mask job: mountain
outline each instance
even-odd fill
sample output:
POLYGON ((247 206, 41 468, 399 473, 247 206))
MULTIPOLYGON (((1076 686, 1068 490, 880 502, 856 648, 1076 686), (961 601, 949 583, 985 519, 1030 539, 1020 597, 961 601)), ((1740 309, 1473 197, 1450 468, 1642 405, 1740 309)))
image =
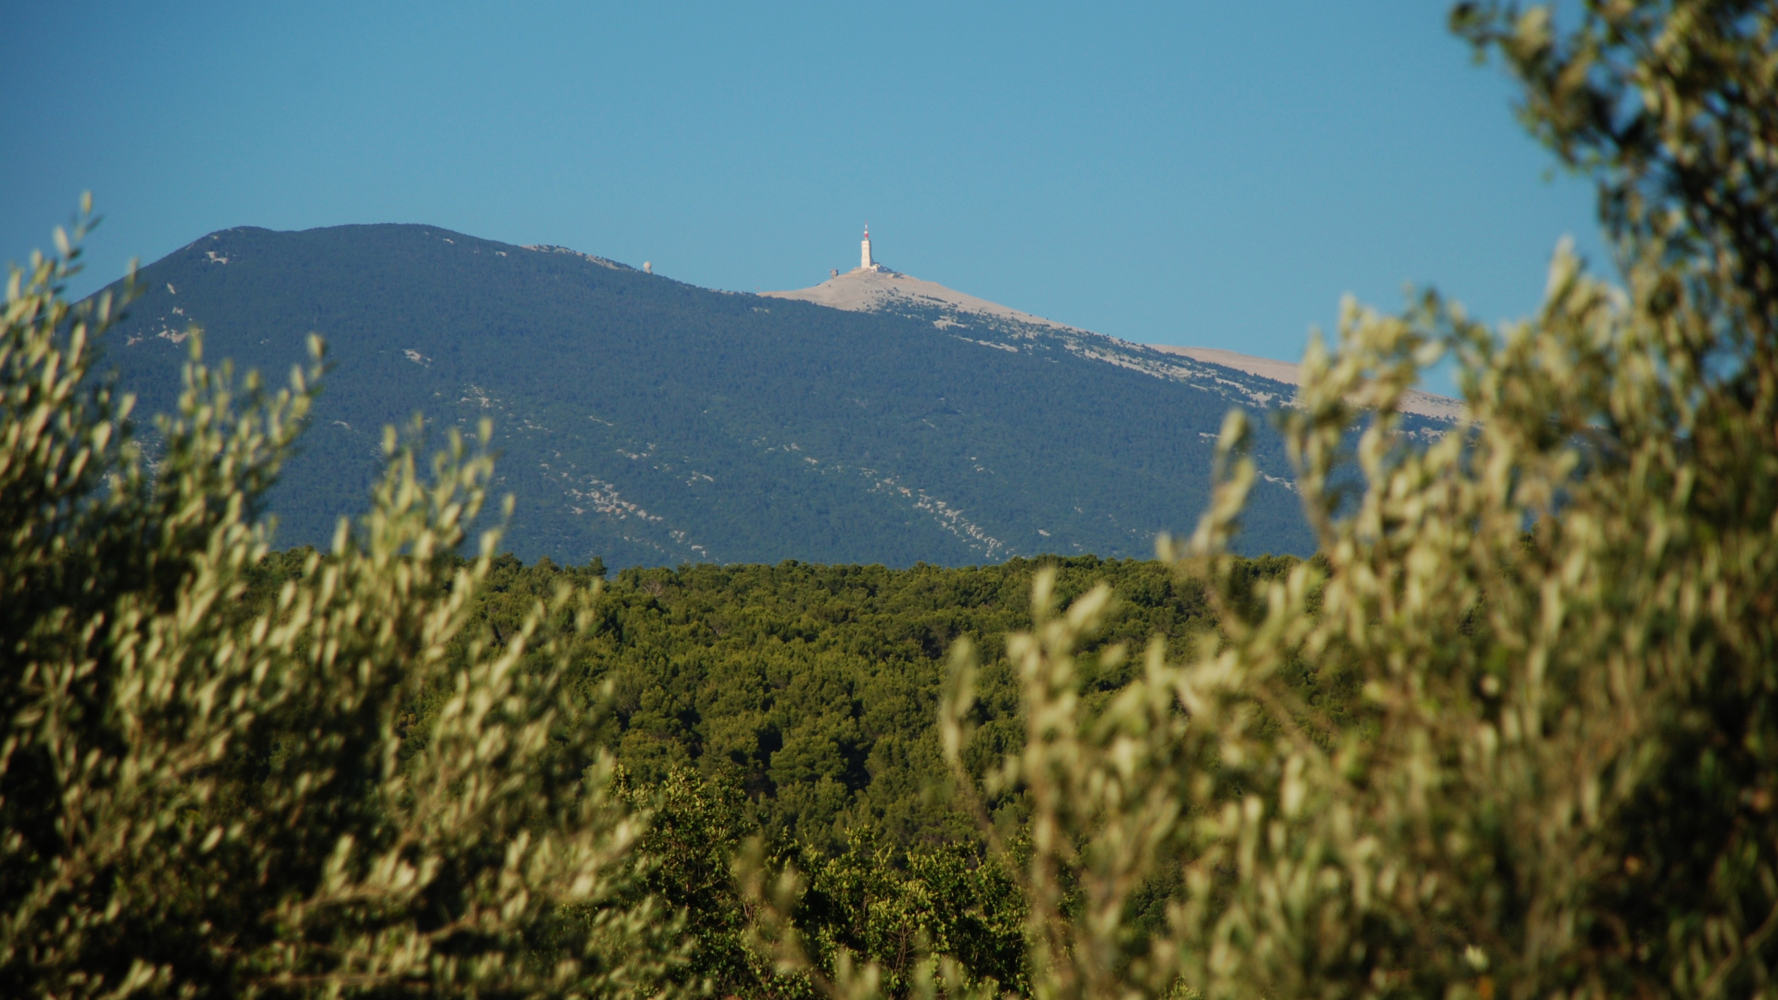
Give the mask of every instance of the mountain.
POLYGON ((492 417, 499 459, 495 491, 517 497, 505 543, 520 558, 646 566, 703 561, 975 565, 1046 552, 1149 557, 1156 531, 1189 531, 1206 501, 1214 434, 1231 405, 1254 411, 1259 483, 1241 550, 1304 553, 1312 549, 1279 440, 1263 411, 1291 397, 1287 384, 1049 322, 886 270, 861 270, 807 291, 764 296, 707 290, 561 247, 508 245, 422 225, 365 225, 286 232, 244 227, 210 234, 140 270, 145 292, 111 336, 106 357, 144 414, 172 410, 189 326, 202 327, 206 358, 262 371, 275 383, 301 358, 309 331, 327 338, 332 366, 299 453, 270 497, 282 545, 329 543, 338 516, 360 510, 380 463, 381 428, 424 412, 429 433, 492 417), (890 289, 872 300, 822 302, 824 294, 890 289))

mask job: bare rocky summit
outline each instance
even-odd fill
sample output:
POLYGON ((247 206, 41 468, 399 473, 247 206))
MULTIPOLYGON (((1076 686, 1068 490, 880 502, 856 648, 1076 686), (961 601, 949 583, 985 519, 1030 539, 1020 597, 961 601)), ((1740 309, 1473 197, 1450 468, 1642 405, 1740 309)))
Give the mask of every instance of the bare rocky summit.
MULTIPOLYGON (((1294 387, 1302 384, 1297 363, 1251 356, 1223 349, 1166 345, 1140 345, 1045 319, 876 264, 839 274, 815 286, 799 290, 762 293, 770 297, 804 301, 842 310, 900 314, 935 313, 932 323, 941 330, 987 324, 1003 329, 1023 327, 1033 334, 1050 333, 1073 345, 1077 354, 1143 370, 1160 377, 1201 381, 1207 377, 1229 385, 1246 384, 1236 373, 1294 387), (1207 366, 1179 365, 1181 358, 1207 366)), ((1439 421, 1454 422, 1462 418, 1462 404, 1459 400, 1411 389, 1403 398, 1402 411, 1439 421)), ((1241 393, 1247 401, 1262 405, 1291 402, 1275 388, 1249 387, 1241 393)))

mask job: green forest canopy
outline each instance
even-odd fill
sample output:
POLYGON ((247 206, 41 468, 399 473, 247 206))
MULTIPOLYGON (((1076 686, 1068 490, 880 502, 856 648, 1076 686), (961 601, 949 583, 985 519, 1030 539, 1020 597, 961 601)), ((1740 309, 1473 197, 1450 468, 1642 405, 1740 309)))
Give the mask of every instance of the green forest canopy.
MULTIPOLYGON (((988 859, 981 831, 951 803, 936 721, 951 649, 960 638, 988 652, 970 757, 978 773, 1021 740, 1018 683, 1003 652, 1007 635, 1031 627, 1030 589, 1037 570, 1051 567, 1065 598, 1107 581, 1119 592, 1118 609, 1088 653, 1157 640, 1188 645, 1215 624, 1202 584, 1157 561, 1048 558, 966 568, 784 564, 625 569, 606 582, 603 564, 562 568, 545 559, 528 567, 506 554, 496 558, 466 612, 479 631, 460 634, 451 655, 464 657, 471 641, 515 634, 532 608, 562 584, 600 590, 587 630, 568 636, 565 687, 589 703, 603 703, 597 740, 614 753, 637 805, 662 808, 645 849, 670 860, 647 884, 672 904, 688 908, 701 946, 692 971, 713 977, 719 994, 798 988, 770 982, 765 966, 746 957, 742 900, 727 882, 728 857, 749 837, 761 837, 771 855, 814 876, 797 918, 829 966, 839 945, 888 965, 894 992, 905 991, 916 935, 935 936, 973 972, 1010 986, 1023 983, 1022 901, 1013 877, 988 859)), ((301 578, 313 550, 272 552, 252 571, 246 606, 267 609, 284 583, 301 578)), ((417 693, 396 714, 405 754, 421 748, 446 691, 417 693)), ((1306 699, 1346 717, 1356 702, 1355 689, 1305 673, 1300 678, 1306 699)), ((1088 698, 1102 701, 1127 684, 1135 661, 1125 660, 1091 672, 1088 698)), ((1244 588, 1278 577, 1298 562, 1289 556, 1241 562, 1244 588)), ((1024 821, 1016 796, 996 804, 1009 831, 1024 821)))

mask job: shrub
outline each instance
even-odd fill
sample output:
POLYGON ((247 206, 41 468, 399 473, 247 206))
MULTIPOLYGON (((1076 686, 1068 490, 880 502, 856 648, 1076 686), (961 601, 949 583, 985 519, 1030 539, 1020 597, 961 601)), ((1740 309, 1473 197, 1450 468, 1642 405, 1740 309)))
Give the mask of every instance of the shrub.
POLYGON ((357 527, 341 523, 329 555, 310 554, 263 613, 242 610, 250 570, 266 551, 258 506, 302 424, 321 359, 278 394, 203 365, 196 336, 177 415, 160 422, 162 449, 151 464, 126 436, 129 405, 93 375, 93 341, 118 315, 116 299, 73 308, 60 295, 77 262, 85 216, 71 238, 58 231, 59 253, 12 272, 0 345, 0 865, 0 991, 9 996, 225 996, 404 993, 654 995, 682 956, 675 925, 646 895, 620 903, 643 822, 607 794, 608 759, 586 742, 585 707, 561 696, 552 670, 523 670, 524 659, 554 655, 545 623, 585 613, 564 598, 535 604, 523 628, 500 643, 477 639, 454 666, 445 646, 467 627, 466 602, 487 570, 495 535, 482 536, 480 558, 466 562, 452 555, 481 505, 490 464, 454 436, 427 479, 392 430, 386 433, 387 470, 357 527), (422 747, 404 754, 401 700, 423 690, 443 693, 422 747))
MULTIPOLYGON (((1337 352, 1310 345, 1302 394, 1285 427, 1322 556, 1259 588, 1258 614, 1236 614, 1223 551, 1253 480, 1237 418, 1224 427, 1220 485, 1196 535, 1169 555, 1223 578, 1221 632, 1186 651, 1151 645, 1137 679, 1102 711, 1084 708, 1074 652, 1102 619, 1110 594, 1098 591, 1057 614, 1044 580, 1035 587, 1040 624, 1011 642, 1024 687, 1024 747, 986 777, 986 792, 1020 789, 1033 803, 1029 935, 1036 995, 1062 1000, 1192 992, 1207 996, 1773 996, 1778 957, 1778 337, 1778 13, 1769 2, 1588 2, 1564 35, 1549 8, 1460 4, 1453 22, 1483 52, 1498 51, 1524 84, 1523 117, 1566 164, 1595 175, 1622 287, 1592 278, 1565 247, 1557 251, 1540 313, 1494 333, 1430 292, 1400 317, 1344 306, 1337 352), (1395 431, 1400 394, 1440 349, 1456 352, 1467 422, 1426 448, 1411 448, 1395 431), (1362 683, 1369 716, 1340 726, 1295 696, 1286 676, 1301 668, 1362 683), (1141 933, 1131 918, 1143 886, 1179 878, 1166 926, 1141 933), (1354 456, 1364 489, 1346 500, 1334 488, 1351 428, 1370 412, 1354 456)), ((968 737, 971 671, 959 671, 944 721, 954 761, 968 737)))

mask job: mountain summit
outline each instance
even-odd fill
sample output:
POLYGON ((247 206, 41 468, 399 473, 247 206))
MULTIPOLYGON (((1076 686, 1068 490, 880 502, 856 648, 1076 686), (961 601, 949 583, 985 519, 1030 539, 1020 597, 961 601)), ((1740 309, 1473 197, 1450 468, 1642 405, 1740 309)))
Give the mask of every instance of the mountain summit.
MULTIPOLYGON (((932 309, 984 318, 1078 333, 1085 332, 892 270, 875 260, 867 224, 862 241, 860 266, 842 274, 836 271, 828 281, 807 289, 762 293, 768 297, 806 301, 836 309, 870 312, 902 312, 912 309, 932 309)), ((942 318, 936 323, 942 328, 955 322, 946 323, 942 318)))
POLYGON ((893 313, 922 308, 934 308, 942 311, 1079 333, 1085 332, 951 289, 937 283, 909 276, 878 264, 871 268, 859 268, 837 275, 818 285, 800 290, 761 293, 767 297, 804 301, 841 310, 893 313))
MULTIPOLYGON (((969 326, 968 317, 997 326, 1008 325, 1039 331, 1047 330, 1074 343, 1093 343, 1099 348, 1093 354, 1116 356, 1117 362, 1155 371, 1154 358, 1125 348, 1139 348, 1286 385, 1300 386, 1300 373, 1296 363, 1247 355, 1222 349, 1165 345, 1138 345, 1056 322, 989 301, 887 268, 874 260, 867 227, 862 247, 861 266, 806 289, 762 293, 769 297, 806 301, 841 310, 909 315, 937 314, 931 321, 940 329, 969 326)), ((1410 389, 1402 399, 1402 411, 1446 422, 1461 419, 1461 402, 1454 399, 1410 389)), ((1172 374, 1195 378, 1205 374, 1203 369, 1190 366, 1172 374)), ((1272 390, 1262 389, 1254 401, 1263 405, 1273 402, 1272 390)))

